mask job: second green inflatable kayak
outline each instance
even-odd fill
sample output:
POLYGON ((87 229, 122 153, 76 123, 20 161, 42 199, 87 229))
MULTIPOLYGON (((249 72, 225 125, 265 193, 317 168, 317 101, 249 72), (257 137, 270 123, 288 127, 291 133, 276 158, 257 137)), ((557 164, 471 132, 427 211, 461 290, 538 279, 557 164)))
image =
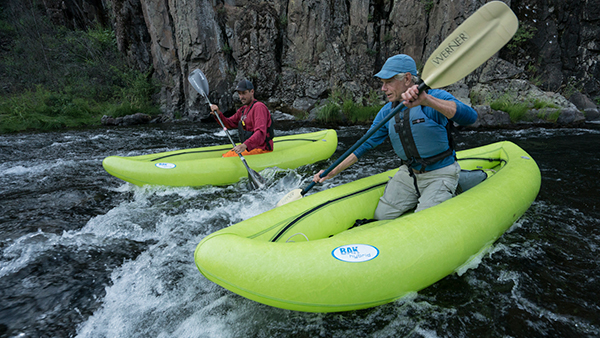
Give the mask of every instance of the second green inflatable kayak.
MULTIPOLYGON (((232 149, 231 145, 216 146, 181 150, 161 153, 129 157, 111 156, 104 159, 102 164, 105 170, 112 175, 135 185, 197 186, 208 185, 226 185, 235 183, 248 175, 247 171, 242 162, 238 157, 223 158, 222 155, 232 149)), ((276 167, 282 169, 293 169, 303 165, 314 163, 329 158, 337 148, 337 133, 331 129, 311 133, 274 137, 274 151, 269 153, 245 156, 247 163, 253 170, 258 171, 271 167, 276 167)))

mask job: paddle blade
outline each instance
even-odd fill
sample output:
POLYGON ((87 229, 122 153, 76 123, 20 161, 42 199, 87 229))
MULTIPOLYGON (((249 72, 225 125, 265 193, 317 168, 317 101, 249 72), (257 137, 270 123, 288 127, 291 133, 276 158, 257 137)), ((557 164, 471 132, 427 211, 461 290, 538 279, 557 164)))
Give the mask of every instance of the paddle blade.
POLYGON ((196 69, 190 73, 188 77, 188 80, 192 86, 196 91, 202 95, 207 96, 208 96, 209 90, 208 82, 205 76, 201 70, 197 69, 196 69))
POLYGON ((422 72, 422 80, 431 88, 438 88, 447 86, 460 80, 469 74, 496 53, 510 40, 517 30, 518 26, 518 19, 509 7, 501 1, 492 1, 483 6, 467 19, 448 36, 432 54, 427 61, 422 72))
POLYGON ((263 177, 255 171, 252 169, 248 168, 248 176, 250 187, 253 189, 259 189, 265 186, 265 181, 263 177))
POLYGON ((300 199, 303 197, 302 193, 302 189, 295 189, 287 194, 277 203, 276 207, 278 207, 286 204, 300 199))

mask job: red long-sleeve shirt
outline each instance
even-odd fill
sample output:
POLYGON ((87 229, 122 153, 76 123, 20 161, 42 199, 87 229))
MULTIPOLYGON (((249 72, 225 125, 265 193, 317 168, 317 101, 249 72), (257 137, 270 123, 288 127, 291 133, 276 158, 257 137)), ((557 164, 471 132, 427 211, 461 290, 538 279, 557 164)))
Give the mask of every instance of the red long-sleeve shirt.
MULTIPOLYGON (((256 148, 268 150, 265 140, 267 135, 267 128, 272 124, 269 111, 265 104, 256 100, 254 100, 250 107, 245 105, 238 109, 234 115, 228 118, 219 112, 220 117, 227 129, 237 129, 239 121, 246 115, 244 130, 254 132, 252 136, 243 142, 246 145, 248 152, 256 148)), ((273 141, 269 140, 270 149, 273 149, 273 141)))

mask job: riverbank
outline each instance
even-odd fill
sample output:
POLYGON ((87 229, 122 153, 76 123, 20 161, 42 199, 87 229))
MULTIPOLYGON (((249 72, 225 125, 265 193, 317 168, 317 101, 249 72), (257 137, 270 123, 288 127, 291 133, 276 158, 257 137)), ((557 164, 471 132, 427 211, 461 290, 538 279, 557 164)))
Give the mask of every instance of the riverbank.
MULTIPOLYGON (((461 101, 473 107, 478 113, 478 120, 468 128, 480 128, 484 129, 505 128, 510 129, 536 126, 551 127, 566 127, 580 125, 587 122, 600 123, 600 108, 585 95, 578 92, 571 94, 568 99, 557 93, 545 92, 525 81, 517 80, 510 80, 488 88, 469 90, 463 85, 453 85, 446 89, 461 101), (479 100, 478 97, 487 97, 479 100)), ((270 107, 274 122, 287 121, 296 121, 305 125, 333 127, 343 125, 370 124, 385 102, 379 100, 375 94, 370 95, 365 104, 355 102, 351 97, 332 89, 332 95, 319 103, 309 111, 294 111, 289 113, 283 112, 275 107, 270 107)), ((174 123, 215 122, 212 118, 198 112, 178 119, 172 114, 163 114, 153 117, 141 114, 119 118, 104 116, 101 124, 108 126, 141 124, 148 123, 174 123)))
MULTIPOLYGON (((480 105, 472 107, 478 112, 478 120, 472 125, 465 128, 474 129, 492 129, 496 128, 505 129, 512 129, 532 127, 570 127, 579 126, 586 123, 600 123, 600 111, 596 109, 579 110, 575 108, 568 108, 564 109, 556 108, 532 109, 527 111, 519 121, 513 121, 509 113, 493 109, 489 106, 480 105)), ((139 113, 115 118, 106 115, 100 120, 103 126, 128 126, 146 124, 169 123, 214 123, 211 118, 204 119, 194 118, 176 118, 168 114, 161 114, 154 116, 139 113)), ((272 114, 275 123, 288 122, 297 122, 303 125, 331 127, 370 124, 372 120, 353 122, 346 118, 342 118, 332 121, 319 120, 314 114, 305 114, 301 116, 296 116, 276 110, 272 114)))
MULTIPOLYGON (((524 112, 517 121, 510 113, 501 110, 497 110, 487 105, 479 105, 472 107, 478 112, 478 119, 474 124, 466 127, 468 129, 519 129, 535 127, 557 128, 564 127, 575 127, 590 123, 600 123, 600 109, 590 107, 581 109, 575 107, 531 109, 524 112)), ((179 117, 172 114, 160 114, 157 108, 150 114, 138 112, 121 116, 114 116, 105 115, 101 118, 95 117, 82 117, 89 113, 84 110, 77 118, 69 115, 61 116, 38 116, 33 123, 18 125, 22 128, 15 128, 11 121, 3 119, 0 123, 0 134, 20 132, 50 131, 76 128, 105 126, 109 127, 142 125, 149 124, 175 124, 216 123, 212 118, 202 118, 198 115, 179 117)), ((311 113, 293 114, 285 113, 275 109, 272 114, 275 125, 280 124, 299 123, 304 126, 335 128, 341 126, 370 124, 372 119, 364 119, 357 122, 342 115, 335 119, 327 120, 320 118, 314 109, 311 113)))

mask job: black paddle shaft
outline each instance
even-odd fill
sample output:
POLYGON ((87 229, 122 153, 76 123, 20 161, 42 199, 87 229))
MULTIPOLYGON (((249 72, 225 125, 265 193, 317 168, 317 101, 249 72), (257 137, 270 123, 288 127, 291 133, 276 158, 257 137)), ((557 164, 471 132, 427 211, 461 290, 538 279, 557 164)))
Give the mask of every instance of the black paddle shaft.
MULTIPOLYGON (((330 166, 319 175, 321 178, 326 176, 332 170, 351 154, 359 147, 369 138, 392 118, 406 107, 404 104, 400 104, 400 105, 390 112, 385 118, 372 128, 360 139, 339 158, 330 166)), ((428 89, 429 89, 429 86, 423 82, 418 87, 419 94, 428 89)), ((302 190, 301 195, 304 195, 317 183, 313 181, 307 187, 302 190)))

